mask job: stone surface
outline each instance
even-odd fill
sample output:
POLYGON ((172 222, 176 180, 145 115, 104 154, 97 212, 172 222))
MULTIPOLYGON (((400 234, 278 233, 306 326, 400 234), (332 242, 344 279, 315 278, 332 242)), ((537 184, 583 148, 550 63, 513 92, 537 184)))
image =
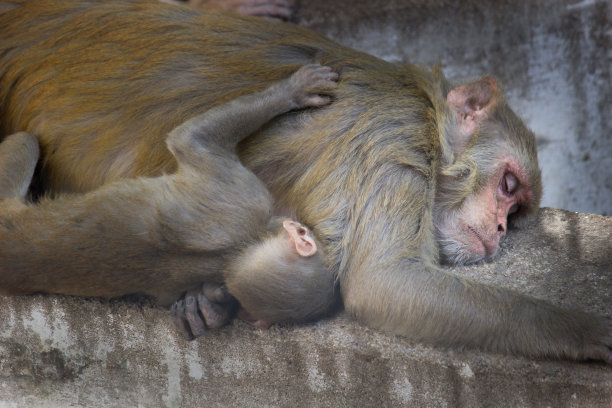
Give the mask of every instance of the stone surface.
MULTIPOLYGON (((482 352, 435 349, 361 326, 342 313, 319 322, 307 325, 274 327, 268 331, 256 330, 238 321, 193 342, 184 341, 174 330, 167 311, 144 304, 41 295, 29 297, 0 297, 0 407, 210 407, 369 407, 392 406, 437 407, 606 407, 612 406, 612 368, 600 363, 579 363, 563 361, 538 361, 482 352)), ((612 309, 612 218, 544 208, 537 226, 510 233, 499 259, 491 264, 454 268, 454 272, 482 281, 509 287, 567 306, 573 306, 608 315, 612 309)))
POLYGON ((501 80, 511 105, 537 135, 545 189, 542 205, 582 212, 612 215, 612 95, 612 3, 608 0, 527 0, 523 1, 441 0, 437 1, 417 0, 353 1, 349 0, 311 0, 301 2, 298 15, 300 23, 324 34, 343 44, 389 60, 431 65, 440 62, 448 78, 472 78, 492 74, 501 80))

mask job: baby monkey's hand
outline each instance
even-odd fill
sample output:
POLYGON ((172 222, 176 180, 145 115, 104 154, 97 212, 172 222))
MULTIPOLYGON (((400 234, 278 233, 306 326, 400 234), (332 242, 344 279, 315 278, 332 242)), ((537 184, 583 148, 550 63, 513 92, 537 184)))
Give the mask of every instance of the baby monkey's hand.
POLYGON ((308 107, 317 107, 327 105, 332 101, 329 95, 337 86, 338 74, 332 71, 331 67, 314 64, 309 64, 302 67, 291 76, 288 80, 288 85, 291 93, 292 109, 298 109, 308 107))
POLYGON ((236 306, 236 301, 227 291, 224 285, 216 283, 204 283, 199 290, 195 290, 187 292, 184 297, 175 302, 171 309, 172 317, 176 327, 184 336, 188 340, 192 340, 203 335, 207 330, 221 327, 228 323, 236 306))

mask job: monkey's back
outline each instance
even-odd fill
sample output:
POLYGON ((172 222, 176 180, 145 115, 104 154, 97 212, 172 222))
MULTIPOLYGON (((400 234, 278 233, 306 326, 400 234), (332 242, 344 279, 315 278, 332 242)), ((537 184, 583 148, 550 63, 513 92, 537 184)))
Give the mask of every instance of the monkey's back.
POLYGON ((286 25, 283 30, 270 29, 272 25, 264 20, 203 14, 185 7, 169 7, 146 1, 96 3, 79 1, 56 2, 42 1, 19 4, 13 9, 0 14, 0 110, 2 133, 6 135, 25 129, 39 137, 43 150, 43 169, 48 187, 54 190, 87 191, 105 182, 126 176, 155 176, 174 171, 175 163, 169 156, 163 141, 167 133, 179 124, 211 107, 246 93, 261 89, 273 80, 286 77, 299 66, 313 58, 317 49, 306 49, 298 54, 282 44, 287 36, 321 39, 310 32, 286 25), (270 43, 280 43, 266 56, 270 43), (285 66, 278 66, 279 57, 285 59, 285 66), (243 61, 259 61, 247 67, 243 61), (79 151, 71 147, 79 144, 79 151))
MULTIPOLYGON (((0 15, 0 111, 4 134, 24 129, 39 136, 43 152, 42 183, 51 191, 88 191, 117 178, 174 172, 176 164, 162 141, 171 129, 196 114, 244 93, 251 93, 289 75, 305 63, 320 62, 340 73, 339 87, 332 105, 325 109, 287 114, 276 120, 240 147, 241 160, 264 180, 280 206, 289 207, 326 242, 335 273, 347 268, 353 241, 372 246, 371 236, 404 243, 402 251, 407 254, 422 254, 421 246, 434 247, 432 227, 428 213, 433 203, 433 174, 438 146, 432 105, 426 92, 431 85, 431 74, 412 66, 397 66, 339 45, 307 29, 288 24, 274 24, 262 19, 211 14, 150 2, 113 2, 103 3, 39 1, 26 4, 0 15)), ((364 250, 355 252, 352 262, 358 263, 364 250)))

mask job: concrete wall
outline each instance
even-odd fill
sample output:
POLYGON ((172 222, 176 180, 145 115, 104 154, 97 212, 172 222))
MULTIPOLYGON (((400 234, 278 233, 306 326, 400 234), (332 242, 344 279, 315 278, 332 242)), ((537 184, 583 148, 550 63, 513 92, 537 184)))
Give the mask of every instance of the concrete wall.
POLYGON ((487 74, 495 75, 502 81, 510 103, 537 135, 544 182, 543 205, 575 211, 612 215, 612 3, 608 0, 526 0, 522 1, 452 0, 396 0, 364 1, 340 0, 301 0, 298 15, 301 24, 323 33, 341 43, 388 60, 403 61, 429 65, 440 62, 449 78, 472 78, 487 74))
MULTIPOLYGON (((310 325, 274 327, 268 331, 256 330, 239 321, 193 342, 184 341, 174 330, 167 311, 144 305, 52 296, 0 297, 0 407, 30 408, 85 407, 374 407, 401 406, 426 407, 612 407, 612 368, 600 363, 538 361, 473 351, 442 350, 417 344, 358 325, 342 314, 310 325)), ((612 254, 609 247, 612 237, 612 218, 571 213, 560 210, 542 210, 538 226, 509 235, 501 259, 491 264, 458 268, 454 272, 482 281, 496 284, 548 299, 557 304, 609 314, 612 309, 612 254)))

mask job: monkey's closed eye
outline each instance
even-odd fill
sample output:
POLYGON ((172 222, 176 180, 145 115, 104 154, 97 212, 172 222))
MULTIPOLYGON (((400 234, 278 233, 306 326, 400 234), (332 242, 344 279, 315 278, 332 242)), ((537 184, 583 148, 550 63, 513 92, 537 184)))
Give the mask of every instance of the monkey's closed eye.
POLYGON ((503 178, 501 185, 503 192, 507 194, 513 194, 517 191, 519 184, 518 180, 514 175, 510 173, 506 173, 503 178))

